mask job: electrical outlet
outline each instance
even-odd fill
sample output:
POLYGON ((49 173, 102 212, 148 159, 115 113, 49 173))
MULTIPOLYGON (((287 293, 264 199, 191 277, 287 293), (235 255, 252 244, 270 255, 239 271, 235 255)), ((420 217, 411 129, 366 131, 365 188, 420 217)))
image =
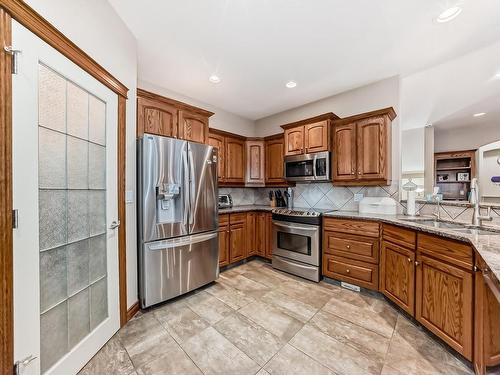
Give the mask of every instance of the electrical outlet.
POLYGON ((125 199, 126 203, 133 203, 134 201, 134 192, 131 190, 127 190, 125 195, 125 199))
POLYGON ((364 194, 362 193, 355 193, 354 196, 354 202, 358 202, 362 200, 364 198, 364 194))

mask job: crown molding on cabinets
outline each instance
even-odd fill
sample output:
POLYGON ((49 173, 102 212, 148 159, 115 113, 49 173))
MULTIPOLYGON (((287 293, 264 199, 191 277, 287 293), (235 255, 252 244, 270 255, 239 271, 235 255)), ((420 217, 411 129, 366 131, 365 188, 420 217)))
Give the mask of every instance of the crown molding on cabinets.
POLYGON ((281 128, 286 130, 287 129, 309 124, 323 121, 328 120, 337 120, 341 118, 332 112, 328 112, 323 114, 306 119, 301 120, 294 122, 281 125, 281 128))
POLYGON ((161 95, 150 92, 143 89, 137 88, 137 97, 140 97, 157 101, 162 102, 169 105, 174 106, 178 109, 185 110, 207 117, 211 117, 214 113, 195 106, 190 105, 183 102, 168 98, 161 95))
POLYGON ((388 107, 383 109, 367 112, 340 119, 334 120, 334 125, 341 125, 350 123, 367 118, 380 116, 387 115, 392 122, 395 119, 397 115, 395 111, 392 107, 388 107))

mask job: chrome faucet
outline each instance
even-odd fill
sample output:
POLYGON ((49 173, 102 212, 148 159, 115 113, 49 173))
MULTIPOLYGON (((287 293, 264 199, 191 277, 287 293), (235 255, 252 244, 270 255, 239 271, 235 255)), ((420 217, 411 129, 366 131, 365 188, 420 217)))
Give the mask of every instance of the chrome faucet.
POLYGON ((472 226, 476 227, 480 227, 483 221, 492 221, 493 219, 491 215, 491 205, 487 209, 487 216, 481 216, 480 214, 479 191, 479 187, 477 178, 473 178, 471 181, 471 189, 469 201, 474 207, 472 219, 472 226))
POLYGON ((437 221, 441 221, 441 217, 440 202, 442 198, 439 194, 437 189, 435 187, 435 189, 432 195, 432 200, 437 204, 436 208, 436 212, 432 213, 432 217, 433 215, 435 217, 437 221))

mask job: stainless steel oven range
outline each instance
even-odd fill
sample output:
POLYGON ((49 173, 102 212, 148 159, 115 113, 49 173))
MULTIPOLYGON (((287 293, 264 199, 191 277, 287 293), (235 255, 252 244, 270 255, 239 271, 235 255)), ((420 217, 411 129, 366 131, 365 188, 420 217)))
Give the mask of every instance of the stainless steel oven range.
POLYGON ((278 269, 313 281, 320 282, 321 237, 321 229, 322 213, 327 210, 302 210, 274 209, 272 212, 272 248, 273 252, 272 261, 272 267, 278 269))

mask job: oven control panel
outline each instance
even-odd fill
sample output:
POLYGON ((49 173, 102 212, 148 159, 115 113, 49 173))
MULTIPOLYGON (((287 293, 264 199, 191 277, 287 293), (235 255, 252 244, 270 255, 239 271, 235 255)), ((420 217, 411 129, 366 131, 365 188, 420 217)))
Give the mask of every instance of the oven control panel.
POLYGON ((303 217, 318 217, 322 214, 320 213, 315 211, 309 210, 308 211, 302 210, 293 210, 278 208, 272 210, 272 213, 286 216, 303 217))

